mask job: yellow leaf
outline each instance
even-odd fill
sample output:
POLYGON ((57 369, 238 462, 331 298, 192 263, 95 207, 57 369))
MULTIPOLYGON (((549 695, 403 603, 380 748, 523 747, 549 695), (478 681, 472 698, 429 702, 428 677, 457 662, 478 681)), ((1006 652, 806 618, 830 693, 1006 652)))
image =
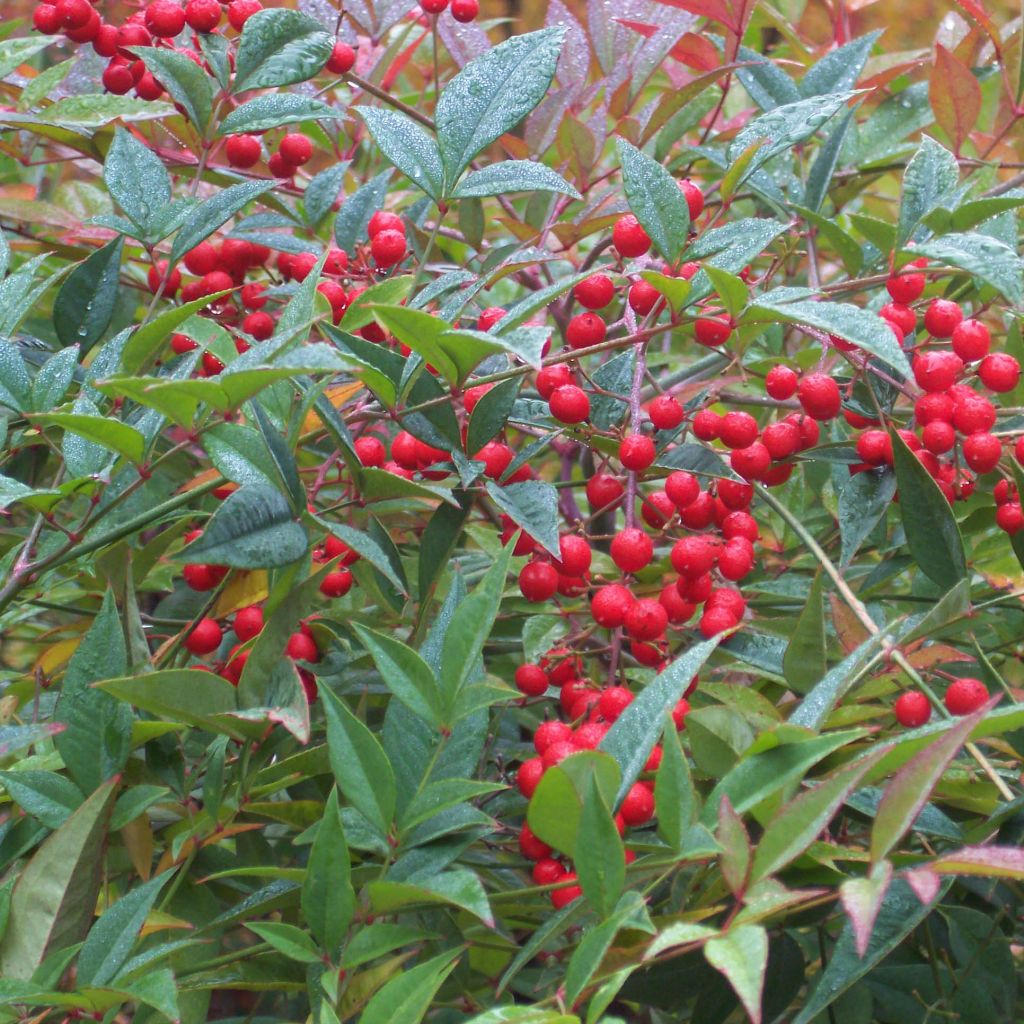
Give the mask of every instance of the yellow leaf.
MULTIPOLYGON (((335 409, 339 409, 351 398, 362 390, 364 386, 360 381, 346 384, 336 385, 328 388, 324 391, 325 396, 335 409)), ((307 434, 319 431, 322 427, 321 421, 314 409, 307 413, 302 426, 301 434, 307 434)))
POLYGON ((219 596, 212 613, 214 618, 220 618, 238 610, 266 599, 269 592, 268 573, 262 569, 248 572, 236 572, 219 596))

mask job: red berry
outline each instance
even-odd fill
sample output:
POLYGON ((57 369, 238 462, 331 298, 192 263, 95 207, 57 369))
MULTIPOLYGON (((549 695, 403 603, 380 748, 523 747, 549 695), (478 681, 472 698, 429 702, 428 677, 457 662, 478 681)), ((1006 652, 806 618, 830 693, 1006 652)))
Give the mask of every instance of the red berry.
POLYGON ((56 9, 61 25, 67 29, 79 29, 85 27, 91 19, 93 10, 87 0, 57 0, 56 9))
POLYGON ((648 407, 648 415, 653 426, 659 430, 668 430, 676 428, 682 423, 685 416, 684 408, 676 399, 669 395, 663 394, 652 400, 648 407))
POLYGON ((690 579, 695 579, 708 573, 714 566, 718 552, 718 543, 713 537, 705 535, 692 535, 680 539, 675 543, 670 554, 671 563, 676 572, 690 579))
POLYGON ((889 294, 895 302, 907 305, 917 300, 923 292, 926 284, 925 275, 920 273, 902 273, 891 277, 886 283, 886 287, 889 294))
POLYGON ((242 134, 229 136, 226 141, 225 150, 229 162, 232 167, 247 169, 258 163, 262 155, 262 148, 259 138, 254 135, 242 134))
POLYGON ((629 289, 627 299, 630 308, 639 316, 645 316, 651 312, 661 296, 655 287, 646 281, 641 279, 633 283, 629 289))
POLYGON ((633 701, 634 695, 627 687, 619 686, 610 686, 601 691, 598 702, 598 709, 602 717, 608 722, 615 722, 622 713, 633 701))
MULTIPOLYGON (((907 306, 896 303, 888 303, 879 310, 879 315, 891 325, 897 329, 895 333, 900 341, 913 331, 916 325, 916 315, 912 309, 907 306)), ((856 346, 848 346, 844 351, 856 346)))
POLYGON ((598 589, 592 598, 590 607, 592 617, 597 624, 604 628, 616 628, 624 624, 626 615, 633 604, 635 599, 629 589, 619 584, 609 584, 598 589))
POLYGON ((536 861, 549 857, 552 848, 538 838, 530 829, 528 825, 524 824, 520 831, 518 843, 521 853, 528 859, 536 861))
POLYGON ((920 435, 925 449, 934 454, 943 454, 953 449, 956 438, 956 433, 952 424, 942 420, 934 420, 924 426, 920 435))
POLYGON ((709 317, 696 320, 694 326, 696 340, 701 344, 710 347, 720 346, 726 342, 732 333, 732 328, 728 322, 721 318, 709 317))
POLYGON ((196 342, 184 334, 174 333, 171 338, 171 347, 173 352, 180 355, 196 349, 200 346, 196 342))
POLYGON ((950 713, 959 716, 971 714, 983 706, 990 696, 983 682, 975 678, 960 678, 951 683, 946 692, 944 700, 946 706, 950 713))
POLYGON ((999 528, 1010 535, 1014 535, 1024 528, 1024 510, 1019 502, 1007 502, 1000 505, 996 511, 996 522, 999 528))
POLYGON ((152 0, 145 9, 144 17, 146 26, 153 36, 160 38, 172 38, 178 35, 185 26, 186 18, 184 9, 172 0, 152 0))
POLYGON ((986 325, 979 320, 971 319, 964 319, 956 326, 951 335, 953 351, 965 362, 974 362, 984 358, 990 350, 991 338, 990 333, 986 325))
POLYGON ((966 435, 990 430, 996 420, 996 410, 990 401, 982 396, 971 393, 970 395, 955 402, 953 414, 953 424, 960 433, 966 435))
POLYGON ((185 7, 185 16, 186 22, 195 32, 208 33, 213 31, 219 23, 222 15, 222 10, 219 0, 189 0, 185 7))
POLYGON ((651 560, 653 556, 653 540, 642 530, 635 527, 628 527, 615 535, 610 546, 610 553, 613 561, 623 572, 634 573, 645 567, 651 560))
POLYGON ((537 756, 529 759, 521 764, 516 775, 516 785, 522 795, 528 799, 533 795, 545 770, 545 766, 541 758, 537 756))
POLYGON ((711 409, 702 409, 693 417, 692 428, 695 436, 704 441, 710 441, 718 438, 721 425, 722 417, 711 409))
POLYGON ((699 628, 703 636, 708 639, 734 627, 740 621, 730 609, 719 606, 717 607, 706 607, 699 623, 699 628))
POLYGON ((591 564, 592 556, 590 545, 584 537, 577 535, 572 534, 562 536, 559 541, 560 553, 560 559, 556 564, 558 571, 567 576, 583 576, 589 569, 591 564))
POLYGON ((473 22, 479 13, 479 5, 478 0, 452 0, 451 5, 451 12, 453 17, 457 22, 464 23, 473 22))
POLYGON ((200 563, 191 563, 183 566, 182 575, 185 582, 191 589, 200 592, 205 592, 215 589, 221 582, 228 571, 227 567, 200 563))
POLYGON ((557 861, 549 857, 538 859, 531 872, 531 877, 536 885, 553 885, 562 880, 566 874, 565 868, 557 861))
POLYGON ((730 411, 721 418, 718 431, 718 436, 727 447, 735 449, 748 447, 757 439, 759 431, 757 421, 749 413, 738 411, 730 411))
POLYGON ((448 4, 448 0, 421 0, 421 7, 425 13, 436 15, 443 13, 447 8, 448 4))
POLYGON ((586 482, 585 490, 588 503, 592 509, 602 509, 613 505, 621 500, 625 492, 623 485, 616 477, 605 473, 597 473, 586 482))
POLYGON ((604 340, 606 335, 606 323, 597 314, 590 312, 574 316, 569 322, 566 329, 566 339, 570 347, 574 349, 582 349, 598 344, 604 340))
POLYGON ((538 392, 543 399, 548 400, 556 388, 573 383, 573 375, 567 364, 559 363, 540 369, 536 376, 536 385, 538 392))
POLYGON ((643 598, 636 601, 627 612, 624 624, 627 632, 634 639, 645 641, 654 640, 663 635, 668 624, 668 613, 659 601, 648 598, 643 598))
POLYGON ((380 267, 385 269, 400 263, 406 254, 407 244, 405 234, 388 228, 373 236, 371 240, 371 250, 375 263, 380 267))
POLYGON ((939 298, 932 301, 927 308, 924 315, 924 327, 934 338, 950 338, 956 328, 964 318, 962 310, 956 302, 939 298))
POLYGON ((626 823, 631 826, 643 825, 654 816, 654 798, 650 788, 642 783, 634 783, 627 792, 620 806, 620 812, 626 823))
POLYGON ((573 292, 576 301, 589 310, 595 310, 602 309, 610 303, 614 295, 614 286, 612 280, 605 274, 593 274, 581 281, 574 287, 573 292))
POLYGON ((154 101, 160 98, 164 92, 163 88, 150 72, 146 71, 136 84, 136 95, 140 98, 149 101, 154 101))
POLYGON ((752 542, 744 537, 734 537, 723 546, 718 556, 718 567, 721 574, 725 579, 732 581, 739 581, 751 572, 755 563, 755 556, 752 542))
POLYGON ((772 456, 767 447, 762 442, 756 442, 745 448, 734 449, 730 455, 730 467, 745 480, 764 480, 771 466, 772 456))
POLYGON ((862 461, 873 466, 878 466, 890 463, 892 459, 892 452, 891 439, 886 431, 878 429, 866 431, 858 437, 856 445, 857 452, 862 461))
POLYGON ((290 636, 285 649, 285 654, 294 660, 302 660, 312 662, 319 660, 319 651, 314 640, 306 633, 300 630, 290 636))
POLYGON ((110 63, 102 72, 101 81, 105 89, 113 95, 124 95, 130 91, 134 85, 133 77, 129 67, 123 64, 110 63))
POLYGON ((641 472, 649 467, 653 463, 656 453, 655 445, 652 439, 646 435, 640 434, 631 434, 621 440, 618 452, 620 460, 627 469, 634 472, 641 472))
MULTIPOLYGON (((550 892, 550 898, 554 909, 562 909, 583 895, 581 887, 575 884, 569 884, 550 892)), ((577 878, 576 872, 568 871, 561 876, 561 882, 575 882, 577 878)))
POLYGON ((323 576, 319 589, 322 595, 331 598, 339 598, 345 596, 352 587, 354 580, 351 572, 346 569, 337 569, 323 576))
POLYGON ((761 441, 769 453, 771 458, 775 460, 785 459, 794 454, 800 449, 801 440, 799 429, 791 422, 785 420, 767 425, 762 432, 761 441))
POLYGON ((585 421, 590 416, 590 404, 589 399, 585 392, 577 386, 571 384, 557 387, 550 396, 549 407, 552 417, 561 422, 567 424, 573 424, 585 421))
MULTIPOLYGON (((477 329, 481 331, 487 332, 505 316, 507 311, 501 307, 488 307, 481 312, 477 323, 477 329)), ((562 369, 568 369, 563 366, 562 369)), ((540 373, 544 373, 543 369, 540 373)))
POLYGON ((665 481, 665 491, 677 508, 681 510, 692 504, 697 498, 700 493, 700 487, 696 478, 691 474, 684 471, 673 471, 665 481))
POLYGON ((894 712, 898 723, 906 728, 916 728, 927 723, 931 715, 931 706, 926 696, 919 691, 907 691, 900 695, 894 705, 894 712))
POLYGON ((949 390, 963 370, 963 362, 955 353, 943 350, 923 352, 913 359, 912 368, 915 380, 922 389, 928 392, 940 392, 949 390))
POLYGON ((997 466, 1002 453, 1002 445, 999 438, 989 433, 983 432, 978 432, 972 434, 963 441, 962 448, 964 459, 970 468, 979 474, 983 474, 991 471, 997 466))
POLYGON ((334 44, 331 55, 325 65, 326 70, 332 73, 342 75, 347 73, 354 67, 356 60, 356 51, 347 43, 338 40, 334 44))
POLYGON ((309 138, 299 133, 289 133, 282 138, 278 147, 278 151, 287 162, 295 166, 302 166, 312 158, 313 146, 309 138))
POLYGON ((659 595, 659 601, 666 610, 669 622, 678 625, 687 622, 694 614, 695 606, 684 599, 675 584, 669 584, 663 588, 659 595))
POLYGON ((983 358, 978 368, 978 375, 983 384, 991 390, 998 393, 1006 393, 1014 390, 1019 382, 1021 370, 1018 360, 1009 354, 1003 353, 992 353, 983 358))
MULTIPOLYGON (((56 5, 48 4, 40 4, 34 8, 32 17, 33 27, 42 34, 49 35, 57 34, 62 29, 62 20, 61 15, 56 5)), ((104 84, 108 91, 115 92, 108 86, 104 80, 104 84)))
POLYGON ((262 341, 271 337, 274 332, 275 322, 269 313, 257 311, 247 315, 242 322, 242 329, 258 341, 262 341))
POLYGON ((280 152, 273 152, 267 162, 267 166, 273 176, 277 178, 288 179, 293 177, 296 169, 295 166, 289 163, 280 152))
POLYGON ((536 664, 526 664, 521 666, 516 670, 514 678, 515 684, 521 693, 527 696, 540 696, 547 692, 549 684, 547 674, 536 664))
POLYGON ((798 398, 806 414, 816 420, 829 420, 838 416, 841 406, 841 396, 836 381, 825 374, 815 373, 806 376, 801 380, 798 389, 798 398))
POLYGON ((701 189, 689 179, 683 179, 678 182, 679 186, 685 197, 688 205, 690 220, 694 222, 704 209, 704 195, 701 189))
POLYGON ((542 602, 548 600, 556 593, 558 585, 558 573, 554 566, 547 562, 533 561, 524 566, 519 575, 519 585, 521 593, 530 602, 542 602))
POLYGON ((797 373, 789 367, 781 365, 776 365, 767 374, 765 380, 765 389, 768 395, 777 400, 785 400, 791 398, 796 392, 799 381, 797 373))
POLYGON ((232 0, 227 9, 229 23, 235 30, 240 32, 248 19, 253 15, 263 9, 261 0, 232 0))
POLYGON ((646 523, 656 529, 661 529, 676 515, 676 507, 665 491, 656 491, 642 498, 641 514, 646 523))
POLYGON ((614 226, 612 235, 613 245, 623 258, 634 258, 643 255, 650 249, 651 240, 635 216, 629 214, 619 218, 614 226))
POLYGON ((117 41, 120 55, 130 60, 136 60, 135 56, 131 51, 130 47, 140 47, 152 45, 152 38, 150 33, 142 24, 134 23, 125 23, 118 28, 117 41))
POLYGON ((257 604, 240 609, 235 615, 233 626, 234 632, 240 641, 244 642, 258 635, 263 630, 264 620, 262 609, 257 604))
POLYGON ((184 645, 187 650, 193 654, 201 656, 211 653, 219 648, 223 635, 221 628, 215 620, 208 617, 200 619, 185 640, 184 645))
POLYGON ((389 230, 396 231, 404 235, 405 231, 404 223, 401 217, 388 211, 378 210, 371 217, 368 223, 367 232, 369 238, 373 238, 382 231, 389 230))

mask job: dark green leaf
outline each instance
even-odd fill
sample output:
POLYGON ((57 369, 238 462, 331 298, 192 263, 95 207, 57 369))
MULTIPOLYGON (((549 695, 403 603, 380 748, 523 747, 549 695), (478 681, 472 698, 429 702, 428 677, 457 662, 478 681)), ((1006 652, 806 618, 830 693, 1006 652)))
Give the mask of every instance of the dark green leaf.
POLYGON ((453 970, 462 951, 457 949, 448 951, 392 978, 373 996, 360 1018, 360 1024, 419 1024, 429 1009, 436 993, 444 981, 453 970))
POLYGON ((827 654, 823 594, 823 575, 820 571, 815 577, 805 606, 796 622, 785 652, 783 667, 787 683, 798 693, 806 693, 824 676, 827 669, 827 654))
POLYGON ((117 127, 111 144, 106 154, 103 176, 109 193, 132 221, 145 232, 154 218, 171 202, 171 179, 161 160, 151 149, 123 128, 117 127))
POLYGON ((896 488, 896 479, 893 473, 862 472, 851 476, 841 489, 838 502, 838 519, 842 540, 840 565, 848 565, 865 539, 869 536, 892 503, 896 488))
POLYGON ((881 30, 875 30, 831 51, 808 70, 801 81, 799 88, 802 97, 825 96, 829 94, 853 88, 862 71, 874 44, 882 33, 881 30))
POLYGON ((444 172, 439 151, 434 139, 409 117, 387 109, 361 106, 354 109, 362 118, 381 153, 416 185, 436 202, 444 196, 444 172))
POLYGON ((78 344, 85 353, 100 339, 110 322, 119 293, 119 276, 124 237, 118 236, 94 252, 68 275, 61 287, 54 302, 53 313, 54 326, 62 345, 69 346, 78 344))
POLYGON ((453 198, 484 197, 516 192, 539 191, 560 193, 576 199, 582 198, 577 190, 559 174, 545 165, 534 160, 508 160, 482 168, 467 175, 451 194, 453 198))
MULTIPOLYGON (((212 234, 251 201, 274 187, 275 181, 256 180, 244 182, 227 187, 192 210, 175 237, 170 262, 175 263, 184 255, 212 234)), ((267 13, 291 13, 268 11, 267 13)))
POLYGON ((670 263, 674 263, 687 243, 690 223, 688 204, 677 182, 661 164, 646 155, 623 139, 618 139, 617 152, 623 176, 623 186, 630 208, 651 239, 658 252, 670 263))
POLYGON ((337 791, 333 788, 324 809, 309 857, 301 898, 303 917, 322 947, 333 960, 340 950, 355 911, 355 897, 350 878, 349 854, 338 804, 337 791))
POLYGON ((246 20, 240 38, 235 67, 234 93, 259 88, 268 88, 306 81, 320 71, 331 54, 333 42, 330 34, 314 19, 297 11, 282 9, 266 9, 258 11, 246 20))
POLYGON ((355 251, 356 245, 366 239, 369 220, 375 212, 383 207, 392 173, 389 169, 366 182, 350 196, 346 197, 336 218, 334 228, 335 241, 340 248, 350 253, 355 251))
POLYGON ((915 254, 926 256, 933 260, 958 267, 977 277, 997 290, 1016 307, 1024 303, 1024 264, 1014 248, 989 235, 977 233, 965 234, 953 234, 921 243, 914 248, 915 254))
POLYGON ((439 727, 443 722, 442 698, 439 684, 432 671, 418 653, 394 638, 356 623, 352 626, 363 645, 371 656, 386 685, 411 711, 435 727, 439 727))
POLYGON ((222 136, 245 133, 258 133, 288 124, 305 121, 342 119, 346 114, 343 108, 333 107, 319 100, 289 92, 275 92, 259 96, 240 105, 230 112, 219 125, 217 135, 222 136))
POLYGON ((543 481, 526 481, 502 487, 489 480, 486 484, 487 493, 499 508, 546 550, 556 557, 560 557, 558 526, 559 521, 557 490, 550 484, 543 481))
POLYGON ((904 174, 896 244, 901 245, 911 238, 920 221, 943 202, 948 201, 959 180, 959 168, 955 156, 929 136, 923 136, 920 147, 908 164, 904 174))
POLYGON ((183 107, 189 119, 200 132, 205 132, 212 110, 214 89, 212 80, 196 62, 177 50, 152 46, 143 46, 135 49, 137 57, 143 61, 146 67, 176 102, 183 107))
POLYGON ((0 772, 0 780, 11 799, 27 813, 36 818, 50 829, 57 829, 82 804, 82 793, 72 781, 54 772, 33 770, 22 771, 0 772))
POLYGON ((337 200, 349 165, 349 161, 341 161, 315 175, 307 184, 303 194, 303 203, 306 220, 312 226, 318 226, 326 217, 337 200))
POLYGON ((610 914, 622 891, 625 881, 625 857, 623 845, 608 805, 592 775, 584 795, 578 831, 577 846, 582 855, 576 857, 575 864, 580 884, 587 900, 603 918, 610 914))

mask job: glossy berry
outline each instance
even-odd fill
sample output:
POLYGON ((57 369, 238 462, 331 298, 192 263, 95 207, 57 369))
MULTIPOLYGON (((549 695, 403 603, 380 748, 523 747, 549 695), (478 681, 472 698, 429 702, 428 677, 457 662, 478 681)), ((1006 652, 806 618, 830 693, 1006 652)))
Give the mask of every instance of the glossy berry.
POLYGON ((992 353, 983 358, 978 368, 978 375, 983 384, 992 391, 998 393, 1006 393, 1014 390, 1020 379, 1021 370, 1020 365, 1016 358, 1006 353, 992 353))
POLYGON ((730 411, 721 418, 718 431, 718 437, 726 446, 733 449, 746 448, 757 439, 759 431, 757 421, 748 413, 740 411, 730 411))
POLYGON ((627 300, 630 307, 638 316, 644 316, 650 313, 657 303, 661 296, 655 287, 645 280, 638 280, 631 285, 628 292, 627 300))
POLYGON ((745 480, 755 480, 760 481, 765 479, 769 471, 772 459, 772 455, 764 444, 758 441, 745 448, 734 449, 730 455, 730 467, 745 480))
POLYGON ((623 572, 634 573, 645 567, 653 558, 653 540, 642 530, 635 527, 627 527, 615 535, 610 546, 610 553, 613 561, 623 572))
POLYGON ((189 0, 185 7, 185 18, 188 25, 193 31, 204 33, 212 32, 220 22, 222 15, 222 9, 218 0, 189 0))
MULTIPOLYGON (((575 900, 583 896, 581 886, 574 884, 568 884, 551 892, 550 897, 554 909, 561 909, 567 906, 575 900)), ((561 881, 565 883, 574 883, 577 878, 576 872, 568 871, 562 875, 561 881)))
POLYGON ((284 160, 294 166, 302 166, 312 158, 313 146, 309 138, 299 133, 289 133, 284 136, 279 143, 278 150, 284 160))
POLYGON ((290 636, 284 652, 289 658, 311 662, 319 660, 319 651, 315 642, 310 635, 300 630, 290 636))
POLYGON ((586 348, 601 343, 605 338, 607 329, 604 320, 595 313, 590 312, 574 316, 569 322, 566 329, 566 339, 570 347, 574 349, 586 348))
POLYGON ((927 308, 924 315, 924 325, 929 334, 936 338, 951 338, 956 328, 964 318, 963 313, 958 304, 952 301, 940 298, 932 301, 927 308))
POLYGON ((934 350, 918 354, 912 361, 912 369, 916 383, 926 392, 942 392, 950 390, 963 370, 963 362, 954 352, 942 350, 934 350))
POLYGON ((641 472, 651 466, 654 461, 656 450, 653 440, 645 434, 632 434, 625 437, 620 443, 618 451, 619 458, 625 468, 633 472, 641 472))
POLYGON ((655 810, 653 793, 650 788, 642 783, 634 783, 627 792, 620 806, 620 812, 626 824, 632 826, 640 826, 651 820, 655 810))
POLYGON ((478 0, 452 0, 451 5, 451 13, 455 21, 462 23, 468 23, 473 21, 479 15, 479 4, 478 0))
POLYGON ((614 286, 612 281, 606 274, 593 274, 576 284, 573 290, 574 297, 579 304, 590 310, 602 309, 610 303, 614 295, 614 286))
POLYGON ((986 432, 978 432, 972 434, 963 441, 962 448, 965 461, 971 469, 980 474, 990 472, 997 466, 1002 453, 1002 445, 998 437, 986 432))
POLYGON ((597 473, 586 482, 585 491, 588 503, 592 509, 597 510, 609 507, 621 500, 624 495, 625 490, 620 480, 608 473, 597 473))
POLYGON ((612 235, 613 245, 620 255, 625 258, 636 258, 646 253, 651 245, 651 240, 635 216, 629 214, 619 218, 614 225, 612 235))
POLYGON ((964 319, 953 330, 951 337, 953 351, 965 362, 974 362, 982 359, 989 353, 991 342, 990 332, 985 324, 978 320, 972 319, 964 319))
MULTIPOLYGON (((34 8, 32 17, 33 27, 42 34, 53 35, 61 31, 62 22, 60 13, 55 5, 47 4, 39 4, 34 8)), ((104 85, 109 91, 114 92, 109 86, 104 80, 104 85)))
POLYGON ((894 705, 894 713, 898 723, 906 728, 917 728, 927 723, 931 716, 931 706, 926 696, 919 691, 907 691, 900 695, 894 705))
POLYGON ((784 420, 767 425, 762 432, 761 441, 768 451, 771 458, 776 461, 788 458, 793 455, 800 449, 801 441, 799 429, 792 423, 784 420))
POLYGON ((87 0, 57 0, 56 9, 62 27, 66 29, 80 29, 87 25, 93 13, 92 9, 87 0))
POLYGON ((240 32, 249 17, 263 9, 261 0, 232 0, 227 9, 228 20, 233 29, 240 32))
POLYGON ((347 73, 354 67, 356 60, 356 51, 347 43, 338 40, 334 44, 331 55, 326 63, 325 68, 332 73, 341 75, 347 73))
POLYGON ((718 439, 721 426, 722 417, 711 409, 702 409, 695 414, 692 423, 693 434, 701 440, 708 441, 718 439))
POLYGON ((700 344, 710 347, 720 346, 726 342, 732 333, 732 327, 725 319, 715 317, 699 318, 694 324, 695 338, 700 344))
POLYGON ((953 715, 961 716, 970 714, 981 708, 989 698, 989 693, 983 682, 975 678, 962 678, 956 680, 949 685, 944 698, 944 702, 947 709, 953 715))
POLYGON ((806 414, 814 419, 823 421, 835 418, 839 413, 841 405, 841 396, 836 381, 827 375, 819 373, 813 373, 804 377, 798 386, 797 397, 806 414))
POLYGON ((172 38, 178 35, 185 26, 186 16, 183 8, 172 0, 154 0, 145 7, 144 13, 145 25, 152 35, 159 38, 172 38))
POLYGON ((789 367, 781 365, 775 365, 767 374, 765 378, 765 391, 771 397, 780 401, 789 399, 796 393, 799 381, 797 373, 789 367))
POLYGON ((549 407, 552 417, 562 423, 573 424, 585 421, 590 416, 590 404, 589 399, 585 392, 576 385, 568 384, 556 388, 551 395, 549 401, 549 407))
POLYGON ((259 139, 256 135, 241 134, 229 136, 226 141, 225 152, 231 166, 240 169, 247 169, 258 163, 262 155, 262 147, 259 139))
POLYGON ((516 775, 516 785, 522 795, 528 799, 533 795, 545 770, 545 766, 541 758, 537 756, 529 759, 521 764, 516 775))
POLYGON ((896 328, 896 335, 900 341, 914 331, 917 320, 915 312, 909 307, 895 302, 886 304, 879 311, 879 315, 891 325, 896 328))
POLYGON ((200 656, 212 653, 219 647, 223 636, 221 628, 215 620, 207 616, 198 621, 193 629, 185 639, 184 646, 190 653, 200 656))
POLYGON ((205 592, 215 589, 221 582, 228 571, 227 567, 200 563, 191 563, 183 566, 182 576, 186 584, 193 590, 200 592, 205 592))
POLYGON ((385 229, 374 235, 371 240, 371 253, 376 264, 382 268, 389 268, 400 263, 406 254, 407 244, 405 234, 391 229, 385 229))
POLYGON ((679 426, 685 417, 685 411, 682 405, 672 396, 663 394, 652 400, 648 407, 648 415, 653 426, 659 430, 670 430, 679 426))
POLYGON ((448 4, 448 0, 421 0, 420 6, 425 13, 436 15, 443 13, 447 8, 448 4))
POLYGON ((554 566, 547 562, 533 561, 524 566, 519 575, 519 583, 520 591, 527 600, 535 603, 545 601, 553 597, 557 590, 558 584, 558 573, 554 566))
POLYGON ((235 615, 233 626, 234 631, 240 642, 247 641, 255 637, 262 631, 264 624, 264 618, 262 610, 259 606, 253 605, 240 609, 235 615))
POLYGON ((686 199, 689 212, 690 220, 693 221, 697 219, 703 211, 705 199, 702 190, 694 183, 688 179, 681 179, 678 184, 686 199))
POLYGON ((627 612, 624 623, 627 633, 634 639, 645 641, 653 640, 663 635, 668 624, 668 613, 659 601, 649 598, 642 598, 635 601, 627 612))
POLYGON ((549 682, 546 673, 537 664, 525 664, 518 667, 514 676, 515 684, 518 690, 526 696, 540 696, 547 692, 549 682))
POLYGON ((329 598, 339 598, 345 596, 353 586, 354 580, 352 573, 346 569, 337 569, 326 574, 321 581, 319 588, 321 594, 329 598))
POLYGON ((894 301, 907 306, 918 299, 923 292, 926 284, 925 274, 903 272, 890 278, 886 283, 886 287, 889 294, 894 301))

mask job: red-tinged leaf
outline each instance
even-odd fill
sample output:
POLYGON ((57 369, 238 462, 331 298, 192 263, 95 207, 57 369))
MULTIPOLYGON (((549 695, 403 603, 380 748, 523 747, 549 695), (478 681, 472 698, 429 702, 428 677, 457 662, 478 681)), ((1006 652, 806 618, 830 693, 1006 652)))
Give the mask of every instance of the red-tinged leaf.
POLYGON ((863 957, 867 950, 875 922, 892 878, 892 864, 887 861, 882 861, 874 866, 869 876, 850 880, 840 886, 840 899, 853 927, 856 949, 859 956, 863 957))
POLYGON ((1000 699, 1001 695, 991 699, 973 714, 962 718, 938 739, 919 752, 898 771, 883 793, 872 828, 870 850, 872 861, 877 862, 882 860, 910 828, 927 802, 933 789, 976 725, 993 709, 1000 699))
POLYGON ((999 33, 980 0, 954 0, 959 8, 970 18, 981 26, 995 46, 998 54, 1001 48, 1001 42, 999 33))
POLYGON ((381 88, 386 90, 390 89, 394 82, 412 58, 419 47, 430 35, 429 29, 425 31, 394 58, 381 82, 381 88))
POLYGON ((928 906, 936 899, 941 883, 941 879, 929 866, 923 868, 908 870, 901 876, 924 906, 928 906))
MULTIPOLYGON (((718 52, 710 41, 694 33, 686 33, 682 38, 669 52, 668 56, 699 71, 709 71, 719 67, 721 62, 718 52)), ((659 30, 657 26, 627 19, 616 18, 615 21, 648 39, 659 30)))
POLYGON ((742 1004, 753 1024, 760 1024, 762 1017, 761 1001, 768 959, 768 939, 764 928, 752 925, 740 925, 732 928, 722 936, 711 939, 704 946, 705 959, 726 977, 742 1004))
POLYGON ((749 836, 742 820, 736 812, 727 796, 723 796, 719 808, 719 822, 717 838, 722 850, 720 861, 723 876, 731 892, 738 897, 744 892, 749 877, 752 854, 749 836))
POLYGON ((722 0, 657 0, 662 4, 684 10, 720 23, 732 31, 736 32, 736 24, 733 19, 732 12, 722 0))
POLYGON ((982 103, 981 87, 971 70, 946 48, 937 43, 934 69, 929 84, 929 98, 938 123, 948 135, 953 143, 955 150, 958 154, 977 121, 982 103))
POLYGON ((1024 879, 1024 849, 1018 847, 996 846, 967 847, 945 854, 929 865, 929 869, 939 875, 945 874, 1024 879))

